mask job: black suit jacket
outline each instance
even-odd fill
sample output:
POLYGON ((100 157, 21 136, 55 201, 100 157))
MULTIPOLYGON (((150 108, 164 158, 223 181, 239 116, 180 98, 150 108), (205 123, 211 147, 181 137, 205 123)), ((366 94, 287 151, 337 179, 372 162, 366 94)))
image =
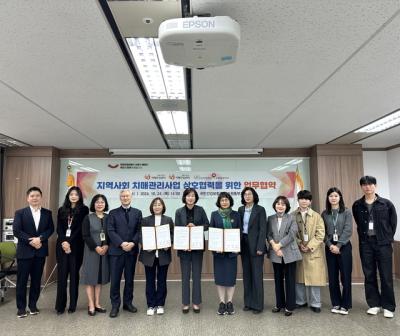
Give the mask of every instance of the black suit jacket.
MULTIPOLYGON (((249 221, 248 232, 248 241, 251 255, 256 256, 258 251, 266 252, 266 247, 265 242, 267 234, 267 221, 265 208, 260 205, 254 204, 250 217, 249 221)), ((238 210, 241 218, 241 231, 243 234, 243 222, 245 207, 241 206, 238 210)), ((243 245, 241 249, 243 252, 243 245)))
POLYGON ((83 220, 89 212, 88 206, 84 206, 79 209, 79 212, 73 215, 73 219, 71 225, 71 236, 66 238, 66 232, 68 228, 68 215, 63 211, 62 207, 59 208, 57 218, 57 248, 62 250, 61 244, 66 240, 70 245, 72 254, 79 254, 83 253, 84 241, 82 235, 82 226, 83 220))
POLYGON ((127 223, 125 216, 125 211, 122 206, 121 207, 114 209, 109 212, 109 219, 107 227, 108 237, 109 235, 110 244, 108 254, 116 256, 121 255, 124 253, 135 254, 133 253, 138 253, 138 246, 140 239, 140 227, 142 219, 142 212, 135 208, 131 207, 129 213, 129 223, 127 223), (130 252, 125 252, 120 245, 124 242, 131 242, 136 243, 134 247, 130 252))
MULTIPOLYGON (((209 222, 206 214, 203 208, 199 206, 195 205, 194 208, 194 217, 193 224, 196 226, 204 226, 204 231, 207 231, 209 226, 209 222)), ((187 226, 187 219, 186 206, 184 206, 176 210, 175 217, 175 226, 187 226)), ((178 251, 177 253, 179 257, 182 257, 188 255, 193 252, 200 252, 201 251, 192 251, 192 252, 179 250, 178 251)))
MULTIPOLYGON (((146 250, 141 249, 139 257, 139 261, 140 261, 146 266, 153 266, 154 261, 155 257, 156 251, 154 250, 150 252, 146 250)), ((163 249, 158 250, 159 263, 161 266, 169 264, 171 261, 171 247, 166 251, 163 249)), ((173 230, 173 226, 174 224, 172 218, 162 215, 161 220, 161 225, 168 224, 170 225, 171 242, 172 242, 173 230)), ((153 215, 143 218, 141 226, 155 227, 155 217, 156 216, 153 215)))
POLYGON ((16 255, 18 259, 27 259, 35 257, 44 257, 48 256, 48 240, 54 231, 54 225, 51 211, 45 208, 41 208, 40 222, 37 231, 30 207, 16 210, 13 225, 13 232, 15 237, 18 238, 17 251, 16 255), (29 244, 29 239, 35 237, 40 237, 43 246, 39 249, 36 249, 29 244))

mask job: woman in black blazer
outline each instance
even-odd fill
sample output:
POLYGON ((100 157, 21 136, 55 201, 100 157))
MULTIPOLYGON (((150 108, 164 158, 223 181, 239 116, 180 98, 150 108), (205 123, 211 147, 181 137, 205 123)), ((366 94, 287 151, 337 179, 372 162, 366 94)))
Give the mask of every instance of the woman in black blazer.
MULTIPOLYGON (((196 314, 200 312, 201 296, 201 276, 203 256, 203 250, 197 250, 189 251, 178 250, 178 256, 180 257, 180 261, 182 277, 182 312, 185 314, 189 312, 190 304, 190 279, 192 274, 193 287, 192 296, 193 310, 196 314)), ((176 210, 175 219, 175 226, 205 226, 204 231, 208 230, 209 221, 203 208, 199 206, 195 205, 199 198, 197 191, 192 188, 188 188, 183 192, 182 201, 185 205, 185 206, 176 210)))
POLYGON ((243 206, 238 209, 241 218, 242 228, 241 255, 243 271, 244 301, 244 306, 243 310, 246 311, 252 310, 255 315, 263 311, 264 305, 263 274, 264 256, 266 249, 265 243, 266 239, 267 221, 265 209, 258 204, 259 199, 258 195, 254 189, 250 187, 245 187, 241 193, 241 199, 243 206))
POLYGON ((58 315, 64 314, 67 301, 67 290, 68 276, 70 279, 69 289, 70 299, 68 313, 74 313, 76 309, 79 290, 79 273, 83 259, 84 241, 82 237, 82 222, 84 218, 89 212, 88 207, 83 204, 83 197, 80 188, 74 186, 69 189, 67 193, 62 207, 59 208, 57 218, 57 232, 58 236, 56 246, 56 252, 58 279, 57 284, 57 295, 55 307, 58 315))
POLYGON ((330 294, 332 305, 331 313, 347 315, 349 310, 352 306, 351 278, 352 270, 352 246, 350 240, 352 233, 352 214, 350 210, 346 209, 341 191, 337 187, 332 187, 327 191, 326 202, 326 208, 321 215, 325 224, 325 243, 326 257, 328 272, 330 294), (340 289, 339 274, 343 290, 340 289))
MULTIPOLYGON (((167 248, 158 250, 144 250, 142 248, 139 255, 139 261, 141 261, 145 267, 146 283, 147 315, 151 316, 156 312, 158 316, 164 314, 164 307, 167 294, 167 274, 169 265, 171 262, 171 248, 167 248)), ((152 215, 142 219, 141 227, 148 226, 152 227, 156 226, 169 224, 171 236, 172 236, 173 224, 172 218, 165 216, 164 214, 166 210, 165 203, 161 198, 158 197, 153 199, 150 205, 150 211, 152 215)))
MULTIPOLYGON (((220 303, 217 311, 218 315, 231 315, 235 313, 234 307, 232 302, 235 289, 237 272, 237 257, 238 253, 226 252, 213 252, 213 259, 215 283, 217 287, 220 303)), ((221 192, 218 197, 216 204, 219 209, 211 213, 210 227, 213 227, 223 229, 240 229, 240 224, 241 222, 239 213, 231 209, 234 203, 234 202, 230 194, 226 192, 221 192)))

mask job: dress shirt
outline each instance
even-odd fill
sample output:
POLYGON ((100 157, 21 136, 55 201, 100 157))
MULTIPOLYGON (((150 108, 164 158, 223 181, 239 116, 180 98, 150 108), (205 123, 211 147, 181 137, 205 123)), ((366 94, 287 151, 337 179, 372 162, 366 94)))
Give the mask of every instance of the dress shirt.
POLYGON ((36 229, 37 230, 38 230, 41 214, 41 208, 39 207, 38 209, 34 209, 34 208, 30 206, 30 207, 34 221, 36 229))
POLYGON ((243 233, 248 234, 248 229, 249 221, 251 214, 251 212, 253 208, 253 206, 251 207, 245 207, 244 215, 243 220, 243 233))

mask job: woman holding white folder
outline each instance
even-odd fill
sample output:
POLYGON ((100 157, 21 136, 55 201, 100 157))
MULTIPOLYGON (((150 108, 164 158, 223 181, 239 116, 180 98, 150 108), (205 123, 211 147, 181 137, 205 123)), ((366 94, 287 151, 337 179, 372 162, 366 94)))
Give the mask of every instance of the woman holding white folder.
MULTIPOLYGON (((217 312, 218 315, 231 315, 235 313, 234 307, 232 302, 235 289, 237 272, 237 259, 238 253, 232 252, 213 252, 214 276, 220 302, 217 312)), ((239 235, 238 244, 240 247, 240 224, 241 220, 238 212, 231 209, 234 203, 234 202, 230 194, 226 192, 221 192, 218 197, 216 205, 219 209, 211 213, 210 228, 229 229, 238 229, 239 235)))
MULTIPOLYGON (((192 293, 192 298, 193 310, 196 314, 200 312, 200 305, 202 300, 201 295, 201 276, 203 256, 204 250, 178 250, 178 255, 180 259, 180 263, 182 276, 182 312, 185 314, 189 312, 190 306, 190 278, 192 277, 193 284, 192 293)), ((193 188, 187 188, 182 194, 182 202, 186 205, 176 210, 175 219, 175 226, 185 226, 189 227, 200 226, 204 226, 204 231, 208 230, 209 221, 203 208, 196 205, 199 198, 197 191, 193 188)))
MULTIPOLYGON (((171 247, 161 249, 149 250, 143 250, 143 244, 139 256, 139 261, 142 262, 145 268, 146 282, 147 315, 151 316, 155 314, 160 315, 164 314, 164 307, 167 294, 167 276, 169 264, 171 263, 171 247)), ((170 233, 172 237, 173 222, 172 218, 164 215, 166 209, 164 201, 159 196, 158 198, 153 199, 150 205, 150 209, 151 215, 142 219, 142 227, 155 227, 163 225, 170 225, 170 233)))

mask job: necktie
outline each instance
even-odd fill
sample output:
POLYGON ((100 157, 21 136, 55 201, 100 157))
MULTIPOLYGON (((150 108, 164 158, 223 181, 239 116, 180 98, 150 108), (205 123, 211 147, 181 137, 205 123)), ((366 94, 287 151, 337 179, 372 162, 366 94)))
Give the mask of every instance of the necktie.
POLYGON ((124 209, 125 211, 125 217, 128 224, 129 222, 129 208, 124 209))

